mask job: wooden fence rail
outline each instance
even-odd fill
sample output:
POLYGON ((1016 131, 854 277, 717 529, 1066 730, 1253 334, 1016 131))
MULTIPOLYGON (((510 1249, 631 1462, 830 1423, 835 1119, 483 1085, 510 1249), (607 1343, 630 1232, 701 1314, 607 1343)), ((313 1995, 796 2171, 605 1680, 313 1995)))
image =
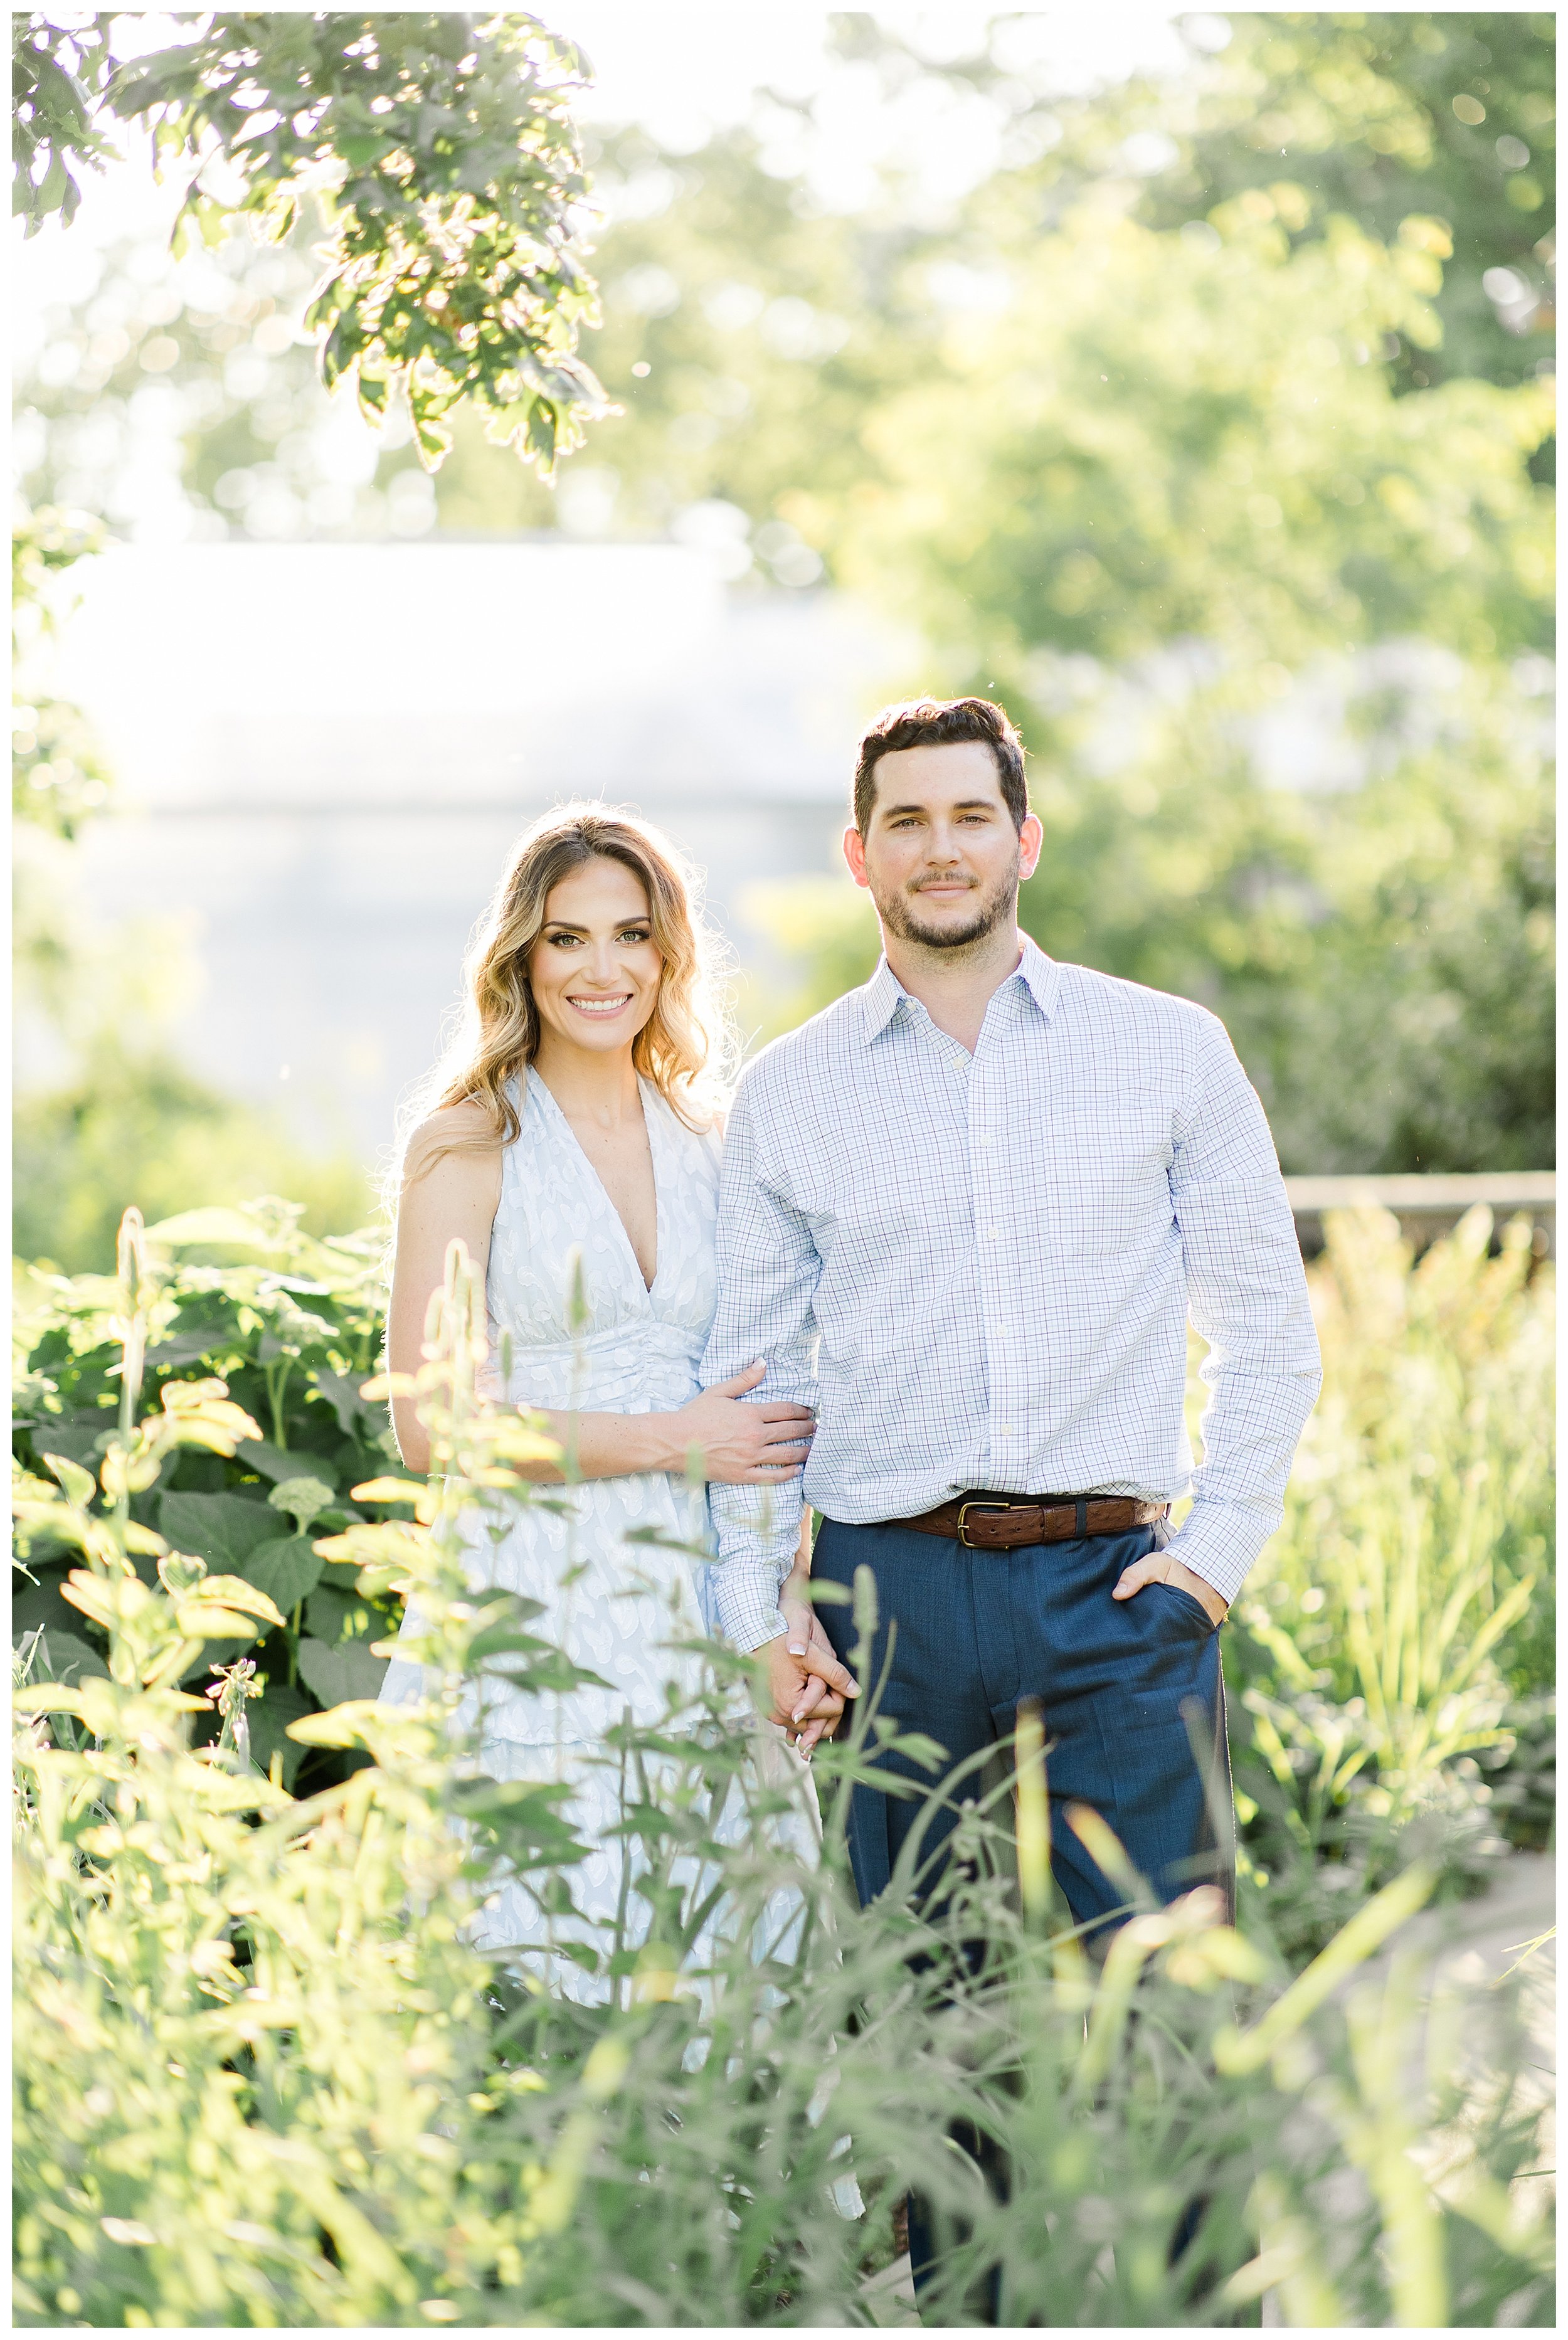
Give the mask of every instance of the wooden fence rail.
POLYGON ((1535 1249, 1543 1256, 1555 1253, 1555 1175, 1553 1172, 1501 1172, 1475 1174, 1424 1174, 1287 1177, 1285 1183, 1304 1253, 1309 1256, 1322 1248, 1324 1213, 1364 1205, 1378 1206, 1396 1214, 1406 1236, 1418 1249, 1426 1245, 1477 1203, 1490 1206, 1498 1223, 1523 1213, 1533 1220, 1535 1249))

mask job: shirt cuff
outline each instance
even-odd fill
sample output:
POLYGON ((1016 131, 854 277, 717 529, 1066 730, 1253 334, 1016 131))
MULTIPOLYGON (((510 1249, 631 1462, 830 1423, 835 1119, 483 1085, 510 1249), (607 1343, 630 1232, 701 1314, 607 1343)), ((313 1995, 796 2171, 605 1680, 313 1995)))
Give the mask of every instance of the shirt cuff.
POLYGON ((1279 1524, 1283 1507, 1271 1504, 1242 1504, 1199 1497, 1184 1522, 1165 1547, 1166 1552, 1211 1586, 1228 1603, 1233 1602, 1264 1547, 1279 1524))
POLYGON ((719 1629, 733 1647, 747 1654, 789 1630, 778 1605, 779 1590, 783 1578, 775 1563, 765 1557, 719 1562, 714 1573, 715 1603, 719 1629))

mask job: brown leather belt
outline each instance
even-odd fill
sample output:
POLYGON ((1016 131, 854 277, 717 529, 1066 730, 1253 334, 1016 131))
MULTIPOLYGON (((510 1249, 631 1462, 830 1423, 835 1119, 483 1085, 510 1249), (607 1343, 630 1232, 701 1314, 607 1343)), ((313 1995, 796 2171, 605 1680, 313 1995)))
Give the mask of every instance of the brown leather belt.
POLYGON ((1005 1549, 1126 1532, 1166 1519, 1169 1503, 1119 1496, 1051 1495, 1019 1497, 981 1493, 954 1499, 922 1514, 887 1524, 955 1540, 970 1550, 1005 1549))

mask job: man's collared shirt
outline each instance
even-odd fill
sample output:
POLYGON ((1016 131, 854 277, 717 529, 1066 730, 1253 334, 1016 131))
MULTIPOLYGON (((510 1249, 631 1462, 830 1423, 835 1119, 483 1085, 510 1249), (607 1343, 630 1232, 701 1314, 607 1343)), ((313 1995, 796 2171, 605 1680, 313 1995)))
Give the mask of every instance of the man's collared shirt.
POLYGON ((1023 1494, 1102 1492, 1196 1501, 1168 1551, 1230 1599, 1279 1521, 1291 1457, 1321 1383, 1318 1347, 1292 1216, 1263 1109, 1217 1017, 1194 1003, 1048 958, 1026 938, 1019 966, 992 996, 973 1056, 938 1027, 882 961, 870 982, 770 1046, 743 1075, 728 1126, 718 1232, 719 1299, 700 1378, 709 1387, 764 1359, 769 1372, 754 1400, 793 1400, 814 1408, 819 1426, 805 1472, 779 1488, 712 1483, 719 1621, 737 1646, 749 1651, 784 1629, 776 1599, 798 1543, 801 1500, 846 1524, 911 1518, 969 1489, 1023 1494), (1203 1463, 1195 1470, 1184 1417, 1187 1319, 1208 1344, 1203 1463))

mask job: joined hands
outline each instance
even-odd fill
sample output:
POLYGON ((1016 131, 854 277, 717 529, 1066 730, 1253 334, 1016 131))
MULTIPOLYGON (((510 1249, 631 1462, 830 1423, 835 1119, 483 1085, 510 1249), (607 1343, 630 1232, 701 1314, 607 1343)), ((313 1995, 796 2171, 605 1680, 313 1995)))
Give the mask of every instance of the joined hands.
POLYGON ((849 1700, 859 1696, 859 1686, 834 1652, 806 1590, 809 1581, 798 1567, 779 1591, 779 1607, 789 1629, 754 1653, 766 1662, 771 1720, 782 1726, 807 1761, 819 1739, 833 1734, 849 1700))

